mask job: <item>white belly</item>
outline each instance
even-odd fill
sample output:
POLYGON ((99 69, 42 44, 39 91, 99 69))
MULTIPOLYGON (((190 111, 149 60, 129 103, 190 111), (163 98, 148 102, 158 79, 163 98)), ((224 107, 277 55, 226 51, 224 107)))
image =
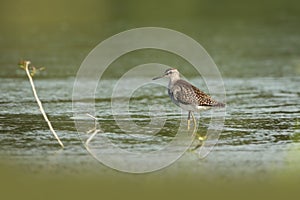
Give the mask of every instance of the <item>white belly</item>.
POLYGON ((198 112, 200 111, 207 110, 211 108, 211 106, 199 106, 189 105, 183 104, 179 104, 179 105, 183 110, 190 111, 197 111, 195 112, 199 111, 198 112))

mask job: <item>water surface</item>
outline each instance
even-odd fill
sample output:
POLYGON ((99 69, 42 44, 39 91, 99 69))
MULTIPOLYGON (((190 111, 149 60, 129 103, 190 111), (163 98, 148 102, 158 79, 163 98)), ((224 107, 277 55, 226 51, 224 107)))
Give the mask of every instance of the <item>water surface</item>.
MULTIPOLYGON (((207 158, 200 161, 196 153, 188 152, 171 168, 174 170, 185 171, 186 166, 193 165, 192 172, 205 169, 208 174, 213 171, 240 176, 260 172, 265 173, 285 169, 288 160, 299 140, 299 94, 294 91, 300 81, 299 77, 269 78, 224 78, 227 94, 226 122, 217 145, 207 158)), ((27 79, 1 79, 1 110, 0 114, 1 122, 1 157, 9 160, 32 171, 48 170, 53 172, 62 171, 66 173, 85 170, 96 172, 109 170, 93 159, 85 149, 80 139, 86 139, 88 135, 80 138, 74 125, 72 110, 72 101, 71 96, 74 79, 46 79, 36 80, 36 86, 48 116, 66 148, 61 150, 49 130, 40 113, 34 100, 27 79)), ((96 116, 101 127, 104 135, 117 145, 125 150, 139 152, 147 152, 161 149, 173 139, 178 130, 178 122, 180 122, 181 112, 176 106, 172 104, 164 88, 153 85, 146 90, 139 91, 135 94, 130 111, 132 115, 128 116, 128 120, 133 120, 140 126, 149 124, 149 112, 147 105, 152 103, 163 105, 165 109, 166 124, 160 132, 154 136, 132 132, 126 134, 117 126, 110 109, 110 99, 109 92, 103 92, 100 97, 96 99, 96 116)), ((200 113, 199 133, 205 134, 210 120, 210 111, 200 113)), ((104 80, 108 84, 114 84, 116 80, 104 80)), ((296 165, 300 164, 298 158, 291 158, 297 160, 296 165)), ((107 149, 107 153, 115 153, 107 149)), ((193 83, 198 79, 191 79, 193 83)))
MULTIPOLYGON (((73 85, 77 70, 85 57, 97 44, 112 35, 131 28, 147 26, 158 26, 170 28, 187 34, 202 44, 217 64, 223 77, 226 93, 226 121, 218 143, 210 154, 200 161, 196 153, 188 152, 174 164, 167 169, 160 171, 157 176, 165 173, 191 175, 198 174, 202 177, 220 177, 226 179, 234 177, 254 177, 258 179, 273 177, 282 172, 300 168, 299 154, 300 72, 300 27, 299 6, 281 1, 269 3, 255 2, 248 6, 238 1, 233 4, 213 4, 195 1, 189 4, 181 3, 171 9, 169 5, 162 4, 168 12, 163 9, 155 9, 155 14, 147 12, 150 5, 129 4, 101 1, 90 4, 75 3, 72 9, 60 9, 68 4, 46 4, 8 3, 1 5, 0 60, 0 145, 0 155, 3 162, 11 166, 18 167, 27 172, 39 173, 43 171, 51 173, 79 174, 108 173, 113 171, 97 162, 85 149, 75 128, 72 107, 72 97, 73 85), (49 130, 40 113, 23 70, 16 65, 20 59, 30 59, 36 66, 45 66, 46 70, 35 77, 36 88, 51 122, 66 148, 61 150, 49 130), (55 16, 48 10, 58 10, 55 16)), ((129 69, 140 64, 155 62, 179 68, 186 78, 207 92, 206 87, 200 76, 196 75, 187 62, 178 56, 159 51, 148 50, 141 52, 134 52, 118 59, 105 73, 104 88, 98 88, 96 99, 96 116, 105 136, 124 149, 130 151, 154 151, 161 148, 175 137, 182 112, 170 100, 165 89, 154 84, 136 92, 131 100, 129 120, 133 119, 138 125, 145 126, 149 123, 149 114, 148 105, 162 105, 165 109, 166 116, 157 115, 156 118, 167 119, 165 126, 159 133, 152 137, 146 134, 138 134, 134 132, 126 134, 120 130, 115 121, 110 108, 111 102, 111 91, 118 78, 129 69)), ((205 134, 209 124, 211 110, 199 114, 199 132, 205 134)), ((134 79, 127 84, 134 84, 134 79)))

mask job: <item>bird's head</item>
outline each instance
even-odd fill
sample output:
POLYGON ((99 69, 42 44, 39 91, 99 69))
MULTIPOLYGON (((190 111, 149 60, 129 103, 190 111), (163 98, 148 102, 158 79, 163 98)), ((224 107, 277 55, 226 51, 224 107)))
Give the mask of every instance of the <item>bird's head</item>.
POLYGON ((167 77, 171 79, 176 78, 176 79, 178 78, 179 80, 179 73, 177 69, 173 68, 170 68, 166 70, 162 76, 159 76, 152 79, 153 80, 159 79, 162 78, 167 77))

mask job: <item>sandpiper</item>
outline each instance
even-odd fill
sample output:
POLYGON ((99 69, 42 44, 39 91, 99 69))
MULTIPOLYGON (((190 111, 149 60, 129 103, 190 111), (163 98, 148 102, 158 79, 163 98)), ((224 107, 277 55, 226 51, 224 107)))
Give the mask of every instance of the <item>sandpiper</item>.
POLYGON ((180 78, 180 74, 178 70, 174 68, 171 68, 166 70, 162 76, 156 77, 152 79, 155 80, 161 78, 167 77, 170 79, 168 87, 168 93, 171 99, 176 105, 180 107, 184 110, 188 111, 188 130, 190 126, 190 116, 192 115, 194 126, 195 128, 196 126, 196 121, 193 112, 196 111, 206 110, 211 108, 214 107, 223 107, 226 105, 223 103, 221 103, 214 100, 208 95, 190 83, 180 78))

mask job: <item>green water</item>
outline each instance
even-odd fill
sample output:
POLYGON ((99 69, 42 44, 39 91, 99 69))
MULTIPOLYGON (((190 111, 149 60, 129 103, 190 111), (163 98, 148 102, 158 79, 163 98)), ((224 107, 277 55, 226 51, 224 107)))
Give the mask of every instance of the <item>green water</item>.
MULTIPOLYGON (((195 154, 188 152, 173 165, 159 173, 187 173, 191 176, 196 173, 203 177, 218 177, 227 178, 257 175, 262 179, 273 176, 282 171, 300 168, 299 150, 300 78, 300 11, 296 1, 272 1, 272 4, 259 2, 245 3, 234 1, 230 4, 220 3, 212 4, 207 1, 175 2, 173 9, 167 9, 170 3, 163 3, 159 8, 149 3, 144 4, 137 1, 126 3, 110 1, 75 3, 71 6, 64 2, 56 1, 44 4, 32 1, 1 2, 0 61, 0 106, 0 155, 3 160, 13 166, 17 165, 29 172, 38 173, 42 171, 53 173, 97 173, 102 174, 113 172, 92 158, 84 148, 76 131, 73 119, 72 104, 73 85, 77 70, 85 57, 98 43, 114 34, 136 27, 155 26, 170 28, 187 34, 203 45, 218 66, 224 81, 226 93, 226 121, 218 143, 212 152, 202 161, 195 154), (28 59, 38 66, 45 66, 47 70, 35 77, 36 87, 50 120, 66 148, 60 151, 37 107, 24 72, 15 65, 22 59, 28 59)), ((173 105, 163 87, 151 87, 144 91, 140 91, 132 103, 132 117, 140 124, 146 124, 149 120, 149 112, 145 108, 149 102, 162 105, 166 108, 168 120, 162 133, 150 139, 145 136, 127 135, 122 133, 116 125, 110 109, 110 87, 106 87, 96 99, 96 115, 107 137, 123 148, 138 151, 149 151, 161 148, 173 138, 181 112, 173 105)), ((198 83, 200 77, 195 77, 184 60, 162 52, 149 50, 142 52, 136 52, 115 61, 105 75, 105 84, 112 86, 123 72, 139 64, 150 62, 164 63, 179 68, 193 83, 198 83)), ((210 114, 201 113, 200 118, 200 132, 205 132, 209 124, 210 114)))

